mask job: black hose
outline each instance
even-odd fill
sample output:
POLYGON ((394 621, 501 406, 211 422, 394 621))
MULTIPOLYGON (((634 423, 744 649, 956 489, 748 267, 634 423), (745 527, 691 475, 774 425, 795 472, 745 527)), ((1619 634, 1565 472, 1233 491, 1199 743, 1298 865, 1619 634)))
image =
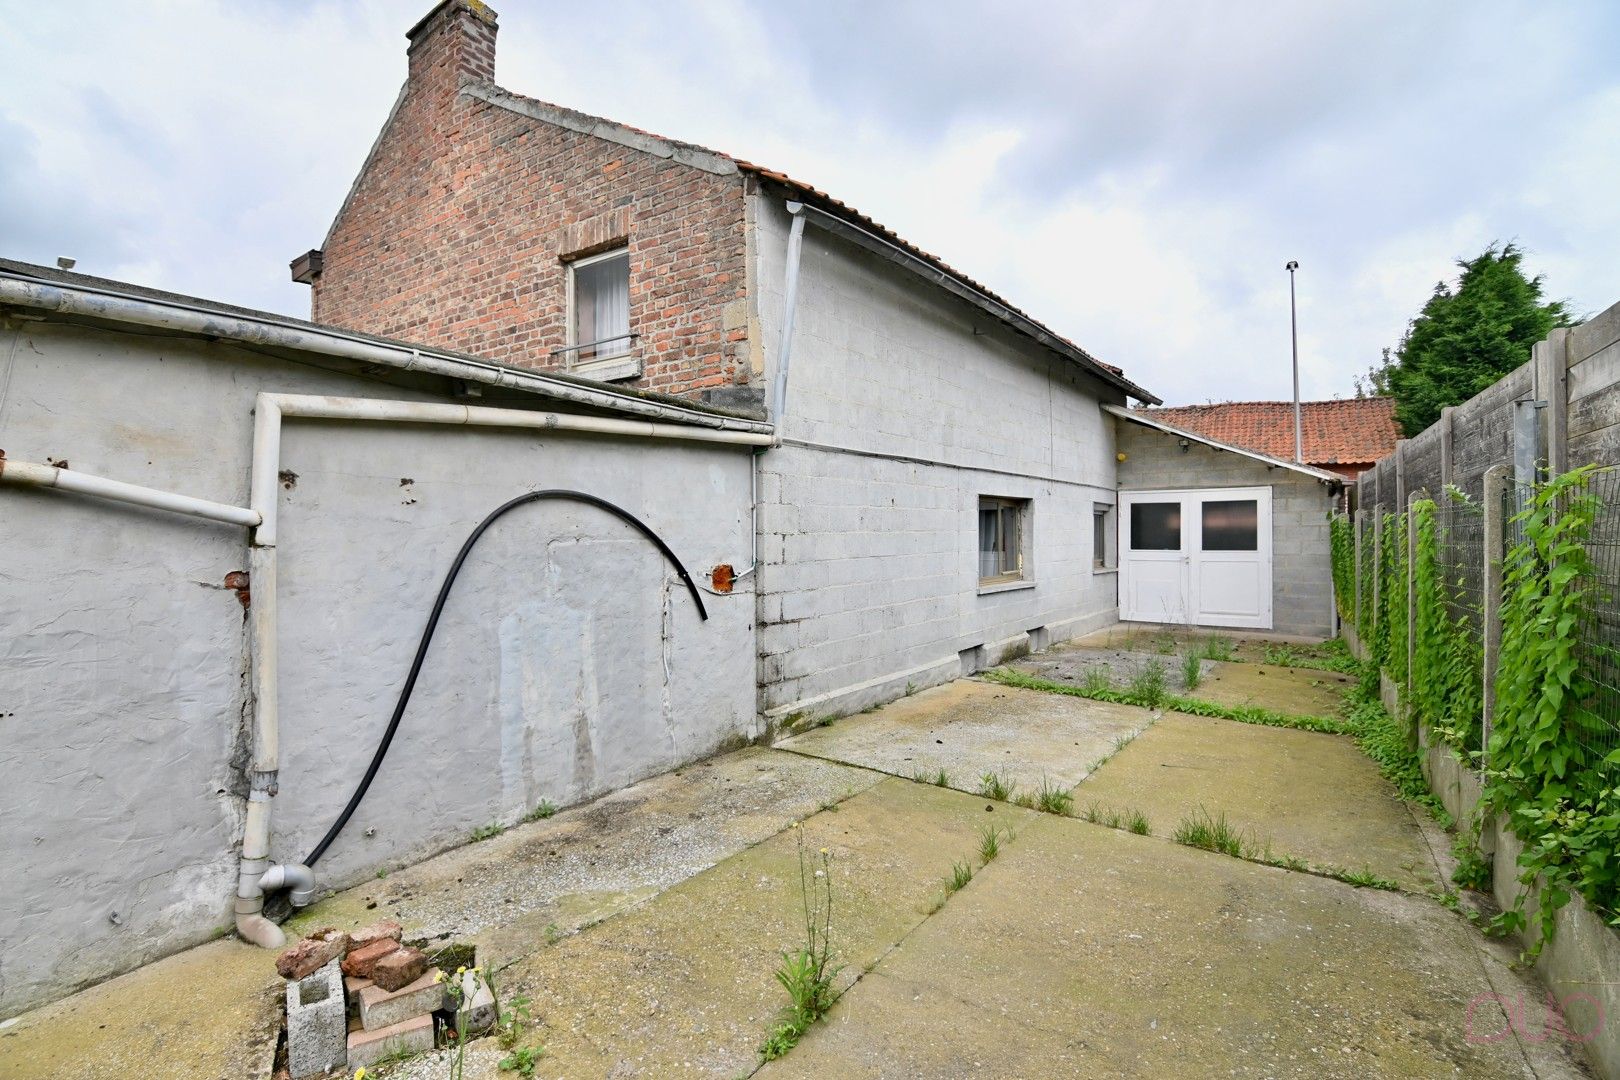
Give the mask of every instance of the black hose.
POLYGON ((449 593, 468 555, 481 536, 496 520, 517 507, 542 500, 556 499, 581 502, 606 510, 633 527, 654 544, 673 566, 685 584, 702 618, 706 621, 708 616, 697 586, 682 563, 664 541, 644 523, 625 510, 596 496, 564 489, 551 489, 532 492, 516 497, 491 512, 472 532, 461 547, 438 593, 389 723, 364 775, 345 808, 327 833, 304 860, 304 865, 313 867, 344 828, 375 778, 403 716, 449 593))

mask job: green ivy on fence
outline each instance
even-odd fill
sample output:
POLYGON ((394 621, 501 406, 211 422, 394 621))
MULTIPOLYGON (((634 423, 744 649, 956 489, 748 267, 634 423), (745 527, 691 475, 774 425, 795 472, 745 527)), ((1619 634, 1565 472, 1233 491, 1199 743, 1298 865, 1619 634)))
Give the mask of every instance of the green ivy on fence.
MULTIPOLYGON (((1580 636, 1590 618, 1598 587, 1587 545, 1601 504, 1588 485, 1594 469, 1587 466, 1538 488, 1529 506, 1514 519, 1521 538, 1505 555, 1495 719, 1487 752, 1483 806, 1502 815, 1525 847, 1517 863, 1522 883, 1543 882, 1530 954, 1535 955, 1553 931, 1557 911, 1576 893, 1620 927, 1620 750, 1601 757, 1579 734, 1601 724, 1593 709, 1597 687, 1581 666, 1580 636)), ((1404 685, 1409 717, 1461 753, 1480 751, 1483 650, 1466 612, 1463 582, 1447 580, 1443 551, 1450 540, 1431 500, 1419 500, 1410 509, 1416 549, 1407 569, 1406 515, 1385 516, 1377 568, 1372 567, 1373 530, 1364 527, 1359 634, 1369 660, 1367 693, 1375 695, 1379 667, 1404 685), (1411 671, 1406 671, 1408 617, 1411 621, 1411 671), (1412 611, 1408 612, 1407 573, 1411 573, 1412 611), (1371 579, 1380 576, 1376 611, 1371 579)), ((1341 514, 1332 522, 1332 566, 1343 618, 1353 620, 1356 560, 1354 524, 1341 514)), ((1503 931, 1526 928, 1523 898, 1496 923, 1503 931)))
MULTIPOLYGON (((1539 895, 1539 917, 1532 955, 1553 932, 1557 911, 1577 892, 1614 923, 1620 903, 1620 750, 1601 757, 1584 746, 1576 733, 1597 721, 1592 710, 1597 689, 1580 665, 1579 635, 1597 597, 1595 570, 1586 545, 1601 504, 1588 485, 1594 468, 1584 466, 1541 487, 1516 519, 1522 537, 1504 557, 1504 592, 1494 725, 1488 749, 1484 805, 1504 816, 1525 847, 1518 861, 1521 883, 1546 882, 1539 895)), ((1525 926, 1523 899, 1500 919, 1505 929, 1525 926)))

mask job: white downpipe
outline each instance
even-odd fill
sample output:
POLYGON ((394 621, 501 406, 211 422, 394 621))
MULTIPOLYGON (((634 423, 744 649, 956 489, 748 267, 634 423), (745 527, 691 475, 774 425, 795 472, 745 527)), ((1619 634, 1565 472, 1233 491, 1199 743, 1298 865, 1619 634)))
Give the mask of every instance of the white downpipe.
POLYGON ((60 467, 0 458, 0 482, 60 490, 236 525, 251 527, 260 524, 260 516, 253 510, 131 484, 60 467))
POLYGON ((804 204, 788 200, 786 207, 792 219, 786 250, 783 313, 772 407, 770 417, 775 429, 775 445, 780 445, 786 406, 802 249, 802 240, 806 218, 803 213, 804 204))

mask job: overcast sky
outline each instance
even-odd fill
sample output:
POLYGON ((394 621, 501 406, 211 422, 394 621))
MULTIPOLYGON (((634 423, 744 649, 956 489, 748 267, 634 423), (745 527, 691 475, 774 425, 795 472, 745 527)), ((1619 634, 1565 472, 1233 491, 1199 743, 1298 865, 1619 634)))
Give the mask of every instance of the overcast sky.
MULTIPOLYGON (((1551 294, 1590 314, 1620 299, 1620 6, 1613 3, 1062 3, 1007 5, 832 0, 819 4, 494 2, 500 16, 497 80, 505 87, 780 168, 832 192, 980 281, 1174 403, 1290 396, 1287 259, 1299 259, 1300 351, 1306 396, 1344 396, 1459 258, 1501 238, 1519 241, 1551 294)), ((0 255, 49 264, 66 254, 85 272, 305 316, 308 290, 288 282, 288 259, 319 243, 405 77, 405 33, 430 0, 0 3, 0 255)))

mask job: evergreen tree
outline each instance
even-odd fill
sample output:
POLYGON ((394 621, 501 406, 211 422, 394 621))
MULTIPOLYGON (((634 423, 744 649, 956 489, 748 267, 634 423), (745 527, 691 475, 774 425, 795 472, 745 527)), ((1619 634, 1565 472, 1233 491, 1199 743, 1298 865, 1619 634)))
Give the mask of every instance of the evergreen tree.
POLYGON ((1458 262, 1461 274, 1455 288, 1441 281, 1394 351, 1385 350, 1384 363, 1369 370, 1366 384, 1375 392, 1386 392, 1396 397, 1395 415, 1406 437, 1413 437, 1439 419, 1441 408, 1463 403, 1529 360, 1532 346, 1556 327, 1573 324, 1564 301, 1542 301, 1543 276, 1526 277, 1522 269, 1523 251, 1514 244, 1491 244, 1480 256, 1458 262))

